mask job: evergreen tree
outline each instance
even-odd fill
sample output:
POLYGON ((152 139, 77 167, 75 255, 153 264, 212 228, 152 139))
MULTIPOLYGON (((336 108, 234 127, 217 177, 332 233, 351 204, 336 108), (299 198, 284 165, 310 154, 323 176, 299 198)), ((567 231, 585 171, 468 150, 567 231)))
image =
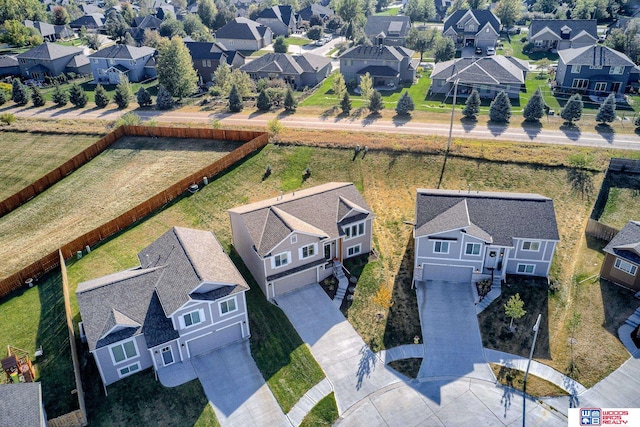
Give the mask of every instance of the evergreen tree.
POLYGON ((285 110, 292 113, 296 111, 297 105, 297 101, 291 88, 288 88, 285 96, 284 103, 285 110))
POLYGON ((119 109, 124 109, 128 107, 130 100, 132 96, 132 91, 128 80, 126 77, 122 77, 120 83, 116 87, 114 95, 114 101, 117 105, 119 109))
POLYGON ((545 105, 543 96, 539 87, 528 101, 524 108, 523 112, 523 116, 526 121, 534 122, 538 122, 544 115, 545 105))
POLYGON ((230 111, 235 113, 243 110, 243 102, 241 97, 235 85, 233 85, 230 92, 228 100, 229 104, 228 106, 230 111))
POLYGON ((494 99, 491 103, 489 112, 490 120, 497 123, 505 123, 509 122, 511 115, 511 104, 508 96, 505 91, 501 91, 494 99))
POLYGON ((69 96, 67 91, 60 87, 60 85, 56 83, 52 97, 53 102, 55 103, 57 107, 61 107, 65 106, 68 102, 69 100, 69 96))
POLYGON ((26 105, 28 102, 28 95, 26 87, 22 83, 18 78, 14 78, 12 82, 12 99, 16 104, 21 105, 26 105))
POLYGON ((582 98, 580 94, 573 94, 562 109, 560 115, 567 123, 571 124, 575 121, 580 120, 582 113, 583 107, 583 103, 582 98))
POLYGON ((0 89, 0 105, 2 105, 6 103, 7 99, 7 97, 4 91, 0 89))
POLYGON ((98 84, 95 89, 94 96, 95 103, 98 108, 104 108, 109 104, 110 100, 110 99, 106 91, 102 85, 98 84))
POLYGON ((141 86, 137 92, 136 95, 137 103, 138 103, 140 107, 148 107, 152 105, 152 100, 151 96, 147 90, 143 87, 141 86))
POLYGON ((268 95, 267 96, 266 90, 262 90, 258 96, 256 105, 259 111, 269 111, 271 107, 271 102, 268 95))
POLYGON ((197 88, 197 84, 198 80, 196 72, 193 67, 193 62, 189 51, 181 38, 176 36, 171 39, 170 42, 162 46, 159 51, 156 68, 159 83, 163 85, 172 95, 180 99, 192 94, 197 88))
POLYGON ((369 100, 369 107, 368 107, 371 113, 375 114, 379 113, 383 108, 384 110, 384 105, 381 94, 377 90, 373 90, 373 91, 369 100))
POLYGON ((88 101, 88 97, 84 90, 77 84, 73 84, 70 90, 69 97, 70 102, 77 108, 84 108, 88 101))
POLYGON ((408 115, 415 108, 413 100, 406 90, 401 97, 398 102, 395 110, 398 115, 408 115))
POLYGON ((615 102, 615 93, 610 93, 604 102, 600 107, 597 112, 595 119, 600 124, 606 124, 611 123, 615 120, 616 116, 615 111, 616 107, 615 102))
POLYGON ((463 116, 468 119, 472 120, 476 120, 480 110, 481 101, 477 90, 474 88, 469 96, 466 101, 465 106, 462 111, 463 116))
POLYGON ((171 94, 163 85, 159 85, 158 92, 156 100, 156 109, 161 110, 167 110, 172 108, 174 104, 173 98, 171 94))
POLYGON ((273 47, 274 53, 287 53, 288 47, 285 39, 284 36, 277 36, 273 44, 273 47))
POLYGON ((634 120, 634 125, 637 132, 640 128, 640 116, 637 116, 634 120))
POLYGON ((45 100, 40 89, 36 86, 35 85, 31 87, 32 91, 31 97, 32 101, 32 102, 35 107, 40 107, 45 105, 45 100))
POLYGON ((350 99, 349 94, 346 90, 341 101, 341 107, 343 114, 349 115, 352 108, 351 100, 350 99))

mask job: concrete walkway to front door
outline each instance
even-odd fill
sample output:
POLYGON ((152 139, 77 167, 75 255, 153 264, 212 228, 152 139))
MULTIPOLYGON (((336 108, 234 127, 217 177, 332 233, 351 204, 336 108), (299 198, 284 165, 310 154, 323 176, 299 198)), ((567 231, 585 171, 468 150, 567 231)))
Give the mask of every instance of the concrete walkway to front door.
POLYGON ((495 377, 485 358, 475 307, 473 292, 469 283, 455 283, 435 281, 418 282, 417 289, 417 295, 425 352, 418 378, 448 377, 460 378, 465 377, 491 381, 495 381, 495 377))
POLYGON ((383 363, 362 339, 332 302, 320 286, 311 285, 276 298, 277 304, 286 314, 302 339, 309 345, 312 354, 323 370, 333 387, 339 414, 343 413, 353 405, 379 389, 401 381, 402 377, 383 363))

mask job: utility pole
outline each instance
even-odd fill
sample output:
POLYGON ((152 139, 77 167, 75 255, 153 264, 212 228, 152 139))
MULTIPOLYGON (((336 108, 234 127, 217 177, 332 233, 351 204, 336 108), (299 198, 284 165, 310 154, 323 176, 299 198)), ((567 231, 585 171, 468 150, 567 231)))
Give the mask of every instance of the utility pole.
POLYGON ((455 110, 456 105, 457 91, 459 80, 459 79, 456 74, 456 78, 454 82, 454 91, 453 95, 452 108, 450 122, 450 126, 448 139, 447 144, 447 153, 449 152, 452 138, 452 133, 453 125, 455 110))
POLYGON ((526 417, 526 385, 530 366, 535 347, 536 342, 540 324, 541 320, 541 314, 539 314, 536 322, 533 328, 534 336, 526 371, 525 373, 523 387, 523 418, 522 423, 523 427, 525 427, 526 417))

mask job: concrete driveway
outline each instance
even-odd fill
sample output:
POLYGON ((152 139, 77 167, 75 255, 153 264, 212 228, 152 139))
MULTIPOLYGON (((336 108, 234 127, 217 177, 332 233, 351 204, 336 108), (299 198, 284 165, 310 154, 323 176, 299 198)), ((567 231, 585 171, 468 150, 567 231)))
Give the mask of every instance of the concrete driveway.
POLYGON ((287 294, 276 299, 278 305, 286 314, 300 336, 310 346, 311 352, 333 386, 339 413, 341 414, 353 405, 374 392, 391 384, 401 382, 404 378, 395 371, 389 368, 375 355, 332 302, 319 285, 312 285, 287 294))
POLYGON ((193 359, 192 362, 199 379, 221 425, 222 426, 291 426, 291 425, 266 384, 250 353, 248 340, 230 345, 193 359))
POLYGON ((496 380, 485 359, 479 327, 476 314, 473 292, 469 283, 457 283, 429 281, 417 284, 417 294, 423 338, 425 346, 425 355, 417 378, 442 377, 467 377, 490 381, 496 380))

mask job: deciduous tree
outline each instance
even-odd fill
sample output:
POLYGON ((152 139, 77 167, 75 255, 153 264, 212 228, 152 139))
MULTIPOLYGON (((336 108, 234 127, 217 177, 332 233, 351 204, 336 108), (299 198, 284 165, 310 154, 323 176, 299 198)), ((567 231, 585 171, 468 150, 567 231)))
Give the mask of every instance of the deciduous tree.
POLYGON ((500 0, 497 5, 495 11, 496 16, 500 19, 501 25, 505 28, 510 28, 519 20, 521 15, 522 3, 518 0, 500 0))
POLYGON ((371 98, 373 91, 373 82, 371 77, 368 71, 365 75, 360 78, 360 82, 359 87, 361 94, 361 96, 367 106, 371 98))
POLYGON ((198 0, 198 14, 203 24, 212 29, 214 28, 214 22, 217 12, 217 10, 213 0, 198 0))
POLYGON ((161 47, 158 55, 156 67, 158 80, 172 95, 180 99, 192 94, 196 90, 198 78, 196 72, 193 67, 192 59, 189 51, 180 37, 174 36, 169 43, 161 47))
POLYGON ((514 294, 516 295, 512 295, 504 306, 506 315, 511 318, 509 329, 513 331, 513 323, 514 319, 519 319, 527 313, 524 309, 524 303, 521 299, 519 293, 514 294))
POLYGON ((54 7, 51 13, 52 15, 52 23, 55 25, 65 25, 70 22, 70 18, 68 12, 64 6, 54 6, 54 7))
POLYGON ((288 47, 285 39, 284 36, 277 36, 273 44, 273 51, 276 53, 287 53, 288 47))
POLYGON ((455 45, 452 39, 448 37, 439 37, 435 43, 435 47, 434 56, 435 62, 440 62, 449 60, 454 58, 456 49, 455 50, 455 45))
POLYGON ((347 90, 346 85, 344 78, 342 74, 338 72, 332 79, 332 90, 334 94, 338 100, 342 100, 347 90))

